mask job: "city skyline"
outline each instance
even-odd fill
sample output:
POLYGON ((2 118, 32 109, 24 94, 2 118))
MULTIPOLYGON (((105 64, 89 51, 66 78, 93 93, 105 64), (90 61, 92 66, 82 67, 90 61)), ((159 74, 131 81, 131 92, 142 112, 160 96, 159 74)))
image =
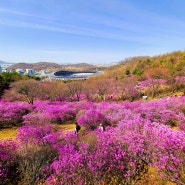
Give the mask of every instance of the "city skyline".
POLYGON ((128 57, 139 56, 151 56, 158 55, 178 50, 184 50, 185 36, 185 15, 184 10, 185 2, 182 0, 177 1, 173 0, 165 1, 154 0, 150 1, 145 0, 141 1, 137 0, 92 0, 88 1, 82 0, 69 1, 65 0, 28 0, 1 0, 0 5, 0 60, 14 63, 21 62, 34 63, 42 61, 53 62, 62 64, 65 63, 75 63, 108 64, 118 62, 128 57))

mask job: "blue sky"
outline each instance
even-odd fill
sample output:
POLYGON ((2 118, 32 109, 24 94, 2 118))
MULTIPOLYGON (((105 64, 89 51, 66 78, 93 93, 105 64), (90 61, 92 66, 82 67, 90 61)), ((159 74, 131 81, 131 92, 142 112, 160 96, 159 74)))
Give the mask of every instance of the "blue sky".
POLYGON ((61 63, 76 63, 83 62, 95 64, 113 64, 128 57, 137 56, 149 56, 158 55, 177 50, 185 50, 185 13, 184 9, 185 5, 185 0, 92 0, 0 0, 0 60, 11 62, 28 62, 32 63, 42 61, 61 63))

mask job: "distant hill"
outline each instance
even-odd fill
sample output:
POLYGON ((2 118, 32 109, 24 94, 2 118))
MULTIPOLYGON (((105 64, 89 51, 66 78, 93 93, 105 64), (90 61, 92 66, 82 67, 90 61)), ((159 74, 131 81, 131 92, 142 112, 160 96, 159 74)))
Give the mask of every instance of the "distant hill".
POLYGON ((90 64, 84 63, 79 63, 75 64, 69 64, 65 66, 72 66, 76 67, 85 68, 95 67, 95 66, 90 64))
POLYGON ((75 64, 69 64, 63 65, 64 68, 68 70, 79 70, 83 71, 84 70, 89 71, 96 70, 96 66, 94 65, 89 64, 85 63, 79 63, 75 64))
POLYGON ((25 70, 28 69, 36 69, 34 70, 39 71, 43 69, 47 69, 54 68, 54 69, 56 68, 60 68, 60 65, 55 63, 41 62, 37 62, 39 63, 17 63, 13 65, 8 68, 10 70, 14 70, 18 68, 25 70))
POLYGON ((53 71, 65 69, 65 70, 67 69, 71 70, 70 69, 76 70, 74 69, 78 70, 82 69, 83 70, 96 68, 96 66, 89 64, 84 63, 72 64, 65 64, 67 65, 60 64, 49 62, 39 62, 37 63, 18 63, 13 65, 8 68, 10 70, 14 70, 18 68, 25 70, 28 69, 36 69, 34 70, 38 71, 42 70, 47 69, 51 71, 53 71))

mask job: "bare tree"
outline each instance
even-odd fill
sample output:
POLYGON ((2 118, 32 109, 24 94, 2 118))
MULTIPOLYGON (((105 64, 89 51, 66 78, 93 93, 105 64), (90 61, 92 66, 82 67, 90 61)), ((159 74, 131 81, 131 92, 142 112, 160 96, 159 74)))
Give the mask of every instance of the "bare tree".
POLYGON ((110 80, 102 77, 101 78, 96 77, 92 78, 94 77, 91 78, 84 82, 85 83, 83 91, 87 99, 91 100, 95 100, 95 99, 103 101, 106 99, 106 95, 109 93, 110 89, 110 80))
POLYGON ((47 94, 46 95, 48 99, 52 101, 57 100, 62 101, 66 100, 66 99, 68 95, 67 88, 64 82, 62 81, 55 81, 53 82, 48 82, 44 84, 44 85, 46 89, 47 94))
POLYGON ((26 79, 28 80, 23 80, 16 82, 13 84, 12 85, 14 89, 16 92, 21 94, 24 95, 25 99, 28 103, 33 104, 35 98, 37 98, 39 96, 41 88, 41 82, 31 79, 26 79))
POLYGON ((136 78, 133 76, 124 78, 124 80, 116 82, 114 88, 115 88, 114 91, 119 95, 119 99, 124 100, 126 99, 132 101, 138 97, 138 92, 136 88, 136 84, 137 84, 136 78))
POLYGON ((70 96, 71 101, 75 100, 80 101, 82 93, 83 87, 83 82, 84 81, 81 80, 77 81, 67 82, 66 85, 68 92, 70 96))
POLYGON ((105 96, 107 93, 109 89, 109 84, 108 80, 101 78, 98 79, 97 78, 95 82, 94 80, 95 86, 95 90, 96 94, 100 97, 102 101, 105 100, 105 96))
POLYGON ((95 99, 95 92, 96 94, 95 89, 95 85, 93 81, 93 79, 87 79, 84 83, 83 92, 87 100, 94 101, 95 99))

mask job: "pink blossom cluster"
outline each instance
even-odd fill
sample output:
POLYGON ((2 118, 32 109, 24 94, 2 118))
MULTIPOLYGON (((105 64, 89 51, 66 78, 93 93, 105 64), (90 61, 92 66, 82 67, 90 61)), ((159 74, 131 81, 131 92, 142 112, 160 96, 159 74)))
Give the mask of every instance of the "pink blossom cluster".
POLYGON ((0 184, 4 184, 9 183, 10 178, 13 178, 16 173, 16 155, 15 151, 17 150, 17 145, 14 141, 10 140, 1 141, 0 139, 0 184))
POLYGON ((133 120, 121 121, 117 128, 112 128, 102 133, 96 131, 96 144, 89 142, 82 142, 78 136, 72 134, 67 136, 68 142, 64 142, 57 147, 59 155, 53 162, 47 170, 51 172, 51 174, 46 180, 47 184, 71 184, 75 183, 79 184, 83 184, 87 183, 96 184, 103 182, 105 182, 109 175, 113 177, 116 176, 121 184, 130 184, 146 170, 150 167, 148 166, 157 167, 161 174, 166 178, 177 183, 181 183, 181 175, 183 175, 183 169, 185 153, 185 133, 177 131, 173 131, 170 127, 156 123, 152 123, 143 119, 140 115, 136 115, 133 120))
POLYGON ((89 109, 89 110, 82 112, 80 116, 78 117, 77 121, 80 125, 85 126, 88 130, 92 130, 96 129, 99 125, 104 123, 106 120, 105 116, 100 112, 95 109, 89 109))
POLYGON ((142 81, 138 83, 137 88, 139 89, 143 89, 143 88, 152 86, 157 85, 165 84, 167 81, 163 79, 149 79, 142 81))
POLYGON ((19 125, 22 121, 22 117, 27 114, 32 110, 32 106, 26 103, 12 103, 0 102, 0 127, 7 127, 19 125))
MULTIPOLYGON (((133 184, 151 167, 157 169, 163 178, 178 184, 184 184, 185 146, 185 134, 184 130, 185 116, 184 106, 185 102, 185 96, 180 97, 174 97, 170 99, 163 99, 150 101, 122 102, 118 103, 112 102, 106 102, 96 103, 83 101, 79 102, 35 102, 29 113, 20 115, 25 124, 19 128, 17 138, 18 143, 17 145, 0 142, 0 178, 3 177, 7 179, 10 173, 12 164, 16 164, 18 169, 25 165, 25 169, 30 170, 30 180, 33 175, 32 166, 26 166, 26 165, 33 165, 27 162, 23 163, 26 155, 32 159, 37 159, 34 167, 40 164, 36 178, 37 183, 44 182, 49 185, 68 184, 109 184, 113 183, 122 184, 133 184), (53 122, 57 123, 57 117, 63 121, 73 119, 79 123, 81 127, 85 127, 87 132, 79 132, 79 135, 72 132, 63 132, 62 130, 56 131, 53 127, 53 122), (102 133, 97 129, 100 123, 106 126, 107 121, 109 124, 102 133), (18 156, 21 160, 17 164, 14 156, 18 156), (51 152, 47 153, 49 147, 51 152), (44 159, 48 161, 43 164, 44 159)), ((10 103, 6 105, 12 107, 15 103, 10 103)), ((28 177, 28 174, 21 174, 28 177)), ((20 173, 24 173, 23 169, 20 173)), ((22 110, 25 110, 23 105, 22 110)))
POLYGON ((185 76, 178 76, 175 78, 176 79, 174 80, 180 82, 178 81, 183 82, 185 81, 185 76))

